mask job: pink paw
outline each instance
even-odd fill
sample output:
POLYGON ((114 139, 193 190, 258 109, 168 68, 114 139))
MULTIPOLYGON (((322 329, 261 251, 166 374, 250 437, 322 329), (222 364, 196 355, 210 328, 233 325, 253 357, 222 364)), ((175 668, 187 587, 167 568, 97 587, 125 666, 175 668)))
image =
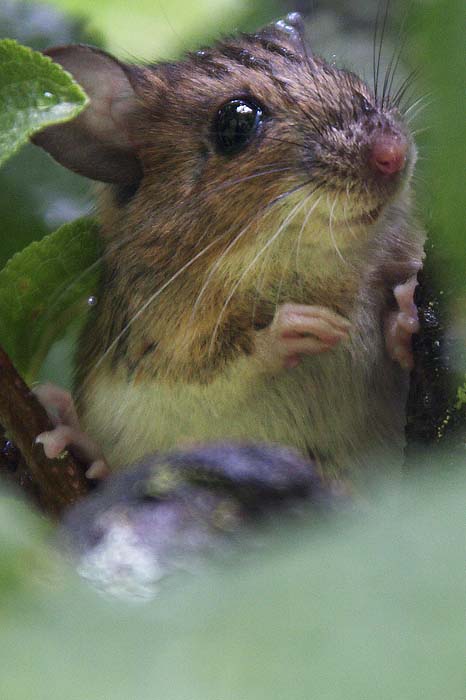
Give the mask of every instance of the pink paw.
POLYGON ((418 283, 415 275, 406 282, 395 287, 394 291, 394 295, 398 305, 398 310, 389 312, 386 316, 384 322, 384 331, 386 347, 390 358, 398 362, 403 369, 412 369, 414 365, 412 350, 412 335, 419 332, 420 327, 417 308, 414 302, 414 292, 418 283))
POLYGON ((81 460, 89 466, 86 472, 87 478, 98 479, 106 477, 110 471, 103 454, 96 443, 85 433, 81 430, 76 410, 70 393, 52 384, 45 384, 37 387, 34 391, 39 400, 46 410, 54 426, 53 430, 42 433, 36 437, 36 443, 42 444, 47 458, 57 458, 68 448, 81 460))
POLYGON ((348 339, 351 326, 350 322, 338 314, 325 307, 286 303, 279 308, 270 326, 263 330, 257 332, 256 343, 256 355, 263 361, 265 368, 274 371, 279 369, 296 367, 300 362, 302 355, 309 355, 318 354, 330 350, 343 341, 348 339))

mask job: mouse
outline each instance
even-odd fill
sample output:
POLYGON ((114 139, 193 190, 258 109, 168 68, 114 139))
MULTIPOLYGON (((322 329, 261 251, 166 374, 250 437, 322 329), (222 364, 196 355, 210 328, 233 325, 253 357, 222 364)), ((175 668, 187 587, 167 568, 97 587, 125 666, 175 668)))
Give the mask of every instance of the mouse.
POLYGON ((352 72, 334 66, 312 52, 300 14, 294 13, 255 32, 226 38, 172 62, 129 64, 88 45, 66 45, 44 52, 74 76, 89 96, 89 106, 71 122, 44 128, 32 140, 65 167, 98 182, 98 210, 104 251, 100 286, 77 346, 73 396, 49 385, 38 390, 41 399, 53 416, 56 428, 37 437, 50 457, 69 447, 86 456, 90 477, 102 476, 155 452, 225 441, 236 444, 255 442, 286 446, 311 459, 324 480, 348 479, 354 484, 383 469, 400 469, 403 460, 406 402, 412 358, 411 339, 419 328, 414 292, 423 258, 424 231, 416 216, 412 184, 417 150, 401 105, 402 91, 383 95, 352 72))

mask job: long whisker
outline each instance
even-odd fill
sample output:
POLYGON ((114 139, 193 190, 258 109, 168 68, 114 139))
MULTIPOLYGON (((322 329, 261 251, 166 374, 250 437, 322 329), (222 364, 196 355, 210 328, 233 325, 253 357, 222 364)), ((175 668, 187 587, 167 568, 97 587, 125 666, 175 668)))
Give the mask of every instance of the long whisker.
POLYGON ((380 0, 379 1, 377 7, 377 12, 375 22, 374 32, 373 36, 372 53, 373 82, 374 96, 377 103, 378 96, 378 83, 377 64, 376 55, 377 43, 377 39, 379 31, 379 22, 381 10, 382 5, 380 0))
POLYGON ((261 135, 262 139, 275 141, 286 145, 295 146, 299 148, 302 148, 302 144, 298 143, 299 142, 292 141, 285 139, 281 139, 277 137, 274 137, 266 135, 261 135))
POLYGON ((190 318, 190 322, 192 322, 202 299, 216 271, 221 265, 226 256, 245 234, 256 220, 263 212, 259 211, 252 217, 248 223, 233 239, 225 248, 219 258, 217 258, 211 267, 202 287, 193 306, 190 318))
MULTIPOLYGON (((57 291, 48 301, 47 307, 44 313, 48 317, 52 315, 55 309, 66 295, 87 276, 97 269, 108 254, 113 252, 133 238, 135 234, 132 230, 131 233, 121 238, 110 245, 107 245, 103 254, 98 257, 95 261, 82 271, 75 277, 63 288, 57 291)), ((292 167, 281 167, 279 168, 270 169, 255 173, 246 177, 224 183, 219 187, 210 192, 214 192, 218 189, 223 189, 263 175, 272 174, 289 171, 293 169, 292 167)), ((203 237, 201 237, 195 245, 199 245, 203 237)))
POLYGON ((269 257, 272 249, 270 248, 267 253, 264 257, 262 263, 261 270, 258 276, 258 281, 256 285, 256 292, 254 296, 253 307, 252 305, 251 322, 254 327, 257 306, 264 285, 268 264, 269 257))
MULTIPOLYGON (((335 195, 334 201, 332 206, 330 210, 329 223, 329 231, 331 240, 334 248, 338 256, 346 266, 347 262, 341 253, 336 242, 333 229, 333 220, 335 207, 337 203, 337 195, 335 195)), ((328 194, 327 199, 328 201, 328 194)))
MULTIPOLYGON (((280 298, 285 277, 289 270, 295 246, 290 246, 290 250, 285 264, 282 265, 282 271, 280 276, 280 280, 276 291, 275 300, 275 315, 278 309, 280 298)), ((267 255, 271 252, 272 248, 270 248, 267 255)), ((295 241, 296 246, 297 241, 295 241)))
POLYGON ((413 112, 412 113, 409 118, 405 120, 408 125, 412 124, 425 110, 426 109, 431 106, 432 102, 427 102, 422 104, 418 105, 417 109, 413 112))
MULTIPOLYGON (((378 53, 376 71, 376 83, 378 86, 379 78, 380 68, 382 53, 383 44, 386 30, 390 4, 390 0, 386 0, 385 7, 385 11, 382 23, 378 53)), ((383 96, 382 98, 382 108, 383 106, 383 96)))
MULTIPOLYGON (((317 200, 313 203, 311 208, 307 211, 305 216, 299 233, 297 238, 296 257, 296 270, 299 276, 300 256, 300 252, 303 233, 307 226, 310 217, 320 202, 323 195, 320 195, 317 200)), ((306 202, 309 202, 312 196, 319 188, 317 188, 311 192, 306 202)))
POLYGON ((267 242, 255 256, 243 272, 240 277, 234 285, 225 302, 220 312, 215 326, 213 332, 209 350, 209 354, 212 352, 213 348, 221 321, 228 306, 236 291, 249 271, 263 254, 275 241, 286 227, 290 221, 303 206, 305 202, 303 201, 297 204, 288 215, 279 227, 277 231, 267 242))
MULTIPOLYGON (((424 107, 424 102, 427 98, 432 96, 432 93, 428 93, 416 99, 403 113, 403 116, 405 120, 409 123, 408 117, 410 114, 412 112, 420 105, 424 107)), ((432 103, 425 103, 425 105, 430 104, 432 103)))
MULTIPOLYGON (((344 208, 344 222, 349 232, 352 239, 356 238, 355 237, 355 233, 350 225, 347 214, 347 209, 348 205, 351 201, 348 187, 346 193, 346 198, 344 208)), ((348 260, 346 261, 347 266, 355 270, 355 266, 348 260)))
POLYGON ((419 67, 412 70, 401 84, 398 90, 395 94, 392 99, 392 104, 397 107, 399 107, 401 102, 407 91, 411 87, 413 83, 419 76, 420 72, 420 68, 419 67))
POLYGON ((395 77, 408 36, 406 29, 406 23, 412 7, 413 0, 410 0, 408 3, 404 13, 400 28, 397 33, 399 37, 399 48, 394 50, 390 62, 386 71, 383 88, 382 104, 386 103, 388 107, 390 103, 390 97, 395 77))
POLYGON ((290 166, 286 167, 274 168, 254 173, 235 180, 230 180, 214 188, 209 190, 210 194, 244 182, 257 178, 270 174, 280 173, 289 171, 294 169, 290 166))
MULTIPOLYGON (((300 258, 299 260, 302 236, 310 217, 315 209, 318 205, 322 197, 322 194, 318 199, 306 213, 298 235, 296 238, 296 246, 291 250, 296 249, 296 272, 299 279, 299 272, 300 258)), ((271 247, 263 261, 261 274, 262 280, 257 286, 257 290, 254 300, 252 315, 252 323, 254 323, 256 309, 260 294, 264 281, 266 270, 266 264, 271 251, 271 247)), ((305 207, 307 205, 314 194, 320 187, 320 185, 311 191, 305 200, 305 207)), ((279 298, 283 281, 283 274, 280 282, 278 296, 276 305, 278 305, 278 298, 279 298)), ((291 251, 290 258, 293 256, 291 251)))
MULTIPOLYGON (((433 127, 425 127, 411 132, 412 137, 416 137, 426 132, 430 131, 433 127)), ((417 162, 423 160, 423 157, 418 155, 417 158, 417 162)))
MULTIPOLYGON (((290 267, 293 254, 294 252, 297 260, 298 260, 299 250, 303 233, 306 227, 310 217, 318 202, 312 206, 310 211, 306 211, 300 230, 296 238, 294 246, 291 247, 286 265, 283 265, 282 273, 276 295, 275 312, 277 312, 283 285, 285 277, 290 267)), ((309 202, 312 198, 316 190, 312 190, 305 198, 303 208, 306 208, 309 202)))
POLYGON ((107 356, 127 332, 130 327, 145 311, 164 290, 171 284, 187 269, 192 265, 209 250, 212 246, 218 242, 218 238, 217 240, 212 241, 180 268, 160 287, 149 298, 132 317, 124 327, 122 331, 120 331, 93 367, 87 378, 100 367, 107 356))

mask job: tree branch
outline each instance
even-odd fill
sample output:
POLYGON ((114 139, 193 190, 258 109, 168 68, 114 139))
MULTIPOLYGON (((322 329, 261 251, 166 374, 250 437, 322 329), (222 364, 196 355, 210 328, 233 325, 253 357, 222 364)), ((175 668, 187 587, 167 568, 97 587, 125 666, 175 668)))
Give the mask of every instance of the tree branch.
POLYGON ((90 485, 84 474, 84 469, 74 457, 67 451, 59 459, 48 459, 45 455, 42 445, 35 443, 35 439, 40 433, 53 429, 52 424, 45 410, 17 372, 5 351, 0 346, 0 429, 4 427, 0 434, 0 472, 16 482, 49 516, 58 517, 64 509, 88 493, 90 485))

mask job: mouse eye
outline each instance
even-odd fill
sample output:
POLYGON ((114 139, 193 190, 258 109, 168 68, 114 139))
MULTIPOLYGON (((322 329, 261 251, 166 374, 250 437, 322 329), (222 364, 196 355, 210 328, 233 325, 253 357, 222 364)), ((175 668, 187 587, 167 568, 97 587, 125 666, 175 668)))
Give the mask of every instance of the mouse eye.
POLYGON ((263 117, 263 111, 258 105, 251 101, 242 99, 235 99, 226 103, 218 110, 213 123, 213 134, 217 149, 221 153, 227 155, 231 155, 236 153, 243 149, 260 127, 263 117))
POLYGON ((373 106, 369 102, 362 94, 357 92, 353 97, 353 104, 361 110, 365 114, 369 114, 375 111, 373 106))

